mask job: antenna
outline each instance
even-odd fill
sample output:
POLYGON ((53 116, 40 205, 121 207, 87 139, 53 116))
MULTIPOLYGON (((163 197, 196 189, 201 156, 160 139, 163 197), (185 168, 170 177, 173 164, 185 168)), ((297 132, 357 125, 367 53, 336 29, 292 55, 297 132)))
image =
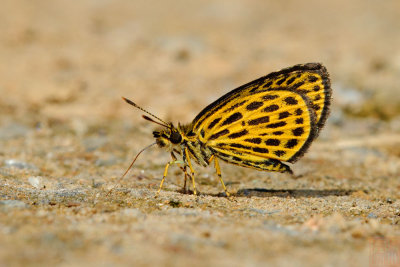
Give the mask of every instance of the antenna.
POLYGON ((125 176, 132 167, 134 163, 141 153, 152 146, 156 144, 156 143, 157 142, 153 143, 149 145, 144 148, 139 152, 138 153, 135 157, 130 165, 123 175, 119 178, 115 186, 111 189, 109 191, 107 194, 107 197, 112 191, 119 183, 125 176))
POLYGON ((150 115, 151 116, 162 122, 166 125, 170 125, 158 117, 149 112, 136 104, 130 100, 124 97, 121 98, 126 101, 129 104, 150 115))
POLYGON ((142 116, 144 119, 157 124, 167 128, 171 128, 171 127, 170 125, 166 125, 156 121, 153 119, 145 115, 142 115, 142 116))

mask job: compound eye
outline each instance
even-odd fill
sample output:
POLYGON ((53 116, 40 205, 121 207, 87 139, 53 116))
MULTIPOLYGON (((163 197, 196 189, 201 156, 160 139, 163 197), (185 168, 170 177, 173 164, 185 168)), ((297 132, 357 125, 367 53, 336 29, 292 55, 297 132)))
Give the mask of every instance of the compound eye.
POLYGON ((153 137, 156 138, 160 137, 161 135, 159 131, 153 131, 153 137))
POLYGON ((174 144, 178 144, 182 141, 182 137, 181 136, 178 132, 174 131, 172 131, 170 137, 170 141, 174 144))

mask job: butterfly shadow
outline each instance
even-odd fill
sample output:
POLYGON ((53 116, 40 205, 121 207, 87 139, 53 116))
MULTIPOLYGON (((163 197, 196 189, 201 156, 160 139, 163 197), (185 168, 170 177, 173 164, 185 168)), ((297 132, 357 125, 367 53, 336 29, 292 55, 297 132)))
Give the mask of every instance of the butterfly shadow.
MULTIPOLYGON (((244 188, 246 189, 241 189, 232 195, 238 197, 250 197, 254 196, 261 197, 280 197, 285 198, 290 197, 294 198, 303 197, 314 198, 318 197, 335 196, 347 196, 353 193, 356 190, 342 189, 275 189, 253 188, 244 188)), ((219 194, 222 196, 225 194, 219 194)))
MULTIPOLYGON (((312 198, 332 196, 347 196, 358 190, 340 189, 275 189, 253 188, 246 188, 244 189, 240 189, 236 192, 230 192, 230 195, 234 197, 254 197, 252 196, 261 197, 280 197, 285 198, 290 197, 294 198, 305 197, 312 198)), ((208 193, 198 192, 199 195, 218 197, 227 197, 224 192, 216 193, 208 193)), ((182 190, 178 190, 179 193, 183 194, 194 195, 192 190, 182 190)))

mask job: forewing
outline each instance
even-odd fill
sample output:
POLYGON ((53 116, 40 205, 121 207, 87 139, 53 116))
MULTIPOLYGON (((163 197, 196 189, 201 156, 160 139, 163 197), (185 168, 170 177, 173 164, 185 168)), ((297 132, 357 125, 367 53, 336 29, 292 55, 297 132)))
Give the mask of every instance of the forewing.
POLYGON ((224 159, 229 161, 230 157, 234 163, 241 165, 240 162, 250 162, 258 161, 262 158, 282 161, 293 162, 306 151, 316 134, 316 116, 307 97, 298 93, 294 90, 282 89, 271 89, 264 91, 258 91, 247 96, 243 96, 233 99, 226 105, 211 115, 204 122, 199 135, 200 141, 210 148, 217 154, 223 155, 224 159))
POLYGON ((242 105, 242 98, 259 93, 281 88, 293 90, 307 97, 310 102, 310 107, 314 110, 316 119, 316 125, 319 129, 323 127, 329 113, 329 108, 331 100, 331 87, 328 73, 325 67, 318 63, 308 63, 295 66, 271 73, 265 76, 244 85, 228 93, 209 105, 202 111, 198 115, 193 121, 193 126, 195 131, 204 128, 205 125, 210 122, 210 118, 213 114, 218 113, 227 106, 233 107, 242 105))

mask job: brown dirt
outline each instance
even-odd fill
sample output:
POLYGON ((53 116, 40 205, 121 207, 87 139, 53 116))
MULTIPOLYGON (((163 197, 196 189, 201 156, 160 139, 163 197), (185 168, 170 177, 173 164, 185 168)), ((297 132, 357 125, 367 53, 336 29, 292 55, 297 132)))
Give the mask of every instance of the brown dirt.
POLYGON ((395 0, 379 1, 220 1, 79 1, 25 1, 3 0, 0 10, 0 168, 0 266, 40 265, 81 266, 135 265, 196 266, 366 266, 389 258, 399 265, 400 241, 400 179, 400 102, 398 78, 400 74, 400 2, 395 0), (128 97, 166 120, 189 122, 205 106, 231 89, 274 70, 296 64, 315 61, 324 63, 330 72, 333 84, 334 100, 331 115, 324 130, 306 155, 292 167, 296 176, 263 172, 222 164, 223 176, 228 188, 235 196, 233 201, 220 196, 223 191, 212 168, 196 168, 200 196, 179 193, 184 179, 177 167, 172 167, 159 197, 154 197, 166 162, 170 159, 168 153, 155 148, 143 153, 129 174, 111 194, 107 195, 136 153, 152 141, 153 124, 141 120, 141 113, 124 103, 120 97, 128 97), (386 249, 382 254, 377 253, 384 244, 386 249))

